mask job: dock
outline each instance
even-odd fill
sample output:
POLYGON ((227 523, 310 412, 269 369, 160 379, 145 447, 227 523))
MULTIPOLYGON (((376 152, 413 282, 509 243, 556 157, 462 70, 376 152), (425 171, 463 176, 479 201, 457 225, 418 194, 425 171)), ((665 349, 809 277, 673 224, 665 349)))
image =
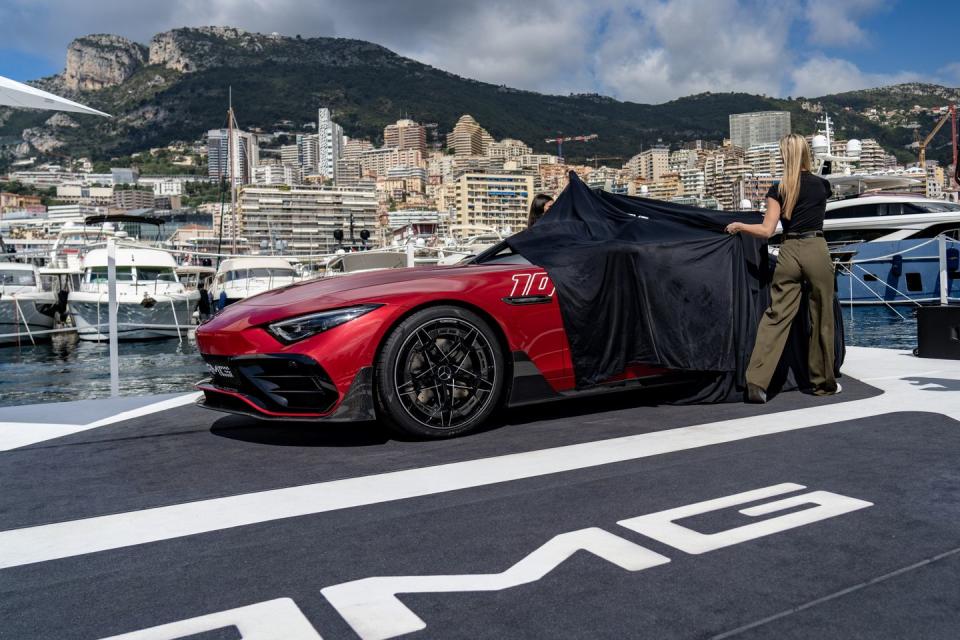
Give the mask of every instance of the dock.
POLYGON ((325 425, 265 423, 197 408, 194 393, 1 408, 0 428, 0 639, 172 640, 178 638, 266 640, 431 638, 957 638, 960 618, 960 361, 920 359, 905 351, 849 347, 840 395, 828 398, 783 392, 764 405, 659 406, 653 391, 566 401, 505 412, 487 431, 450 441, 401 441, 375 423, 325 425))

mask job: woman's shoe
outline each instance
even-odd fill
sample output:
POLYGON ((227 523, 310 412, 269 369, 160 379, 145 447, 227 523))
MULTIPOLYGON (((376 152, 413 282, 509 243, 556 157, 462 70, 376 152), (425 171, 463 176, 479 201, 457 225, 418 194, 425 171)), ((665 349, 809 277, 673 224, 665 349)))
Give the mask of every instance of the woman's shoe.
POLYGON ((829 391, 822 389, 818 389, 814 391, 814 395, 823 396, 831 396, 839 394, 842 392, 842 385, 838 382, 834 391, 829 391))
POLYGON ((751 383, 747 383, 747 402, 761 404, 766 403, 767 400, 766 391, 757 385, 751 383))

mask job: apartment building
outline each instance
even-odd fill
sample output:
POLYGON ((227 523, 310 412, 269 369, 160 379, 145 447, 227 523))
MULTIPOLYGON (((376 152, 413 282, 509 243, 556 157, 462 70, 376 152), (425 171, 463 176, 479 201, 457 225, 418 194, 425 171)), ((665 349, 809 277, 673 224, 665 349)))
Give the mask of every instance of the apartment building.
POLYGON ((344 145, 344 136, 342 127, 332 120, 332 111, 327 108, 319 108, 318 113, 317 138, 317 173, 329 179, 336 181, 337 161, 341 158, 344 145))
POLYGON ((393 124, 389 125, 384 128, 384 146, 404 150, 410 149, 419 151, 422 156, 426 156, 426 128, 412 120, 408 119, 402 119, 393 124))
POLYGON ((534 179, 532 175, 480 173, 464 173, 455 182, 455 204, 459 223, 492 227, 503 232, 515 232, 525 227, 530 205, 534 194, 534 179))
POLYGON ((494 141, 491 135, 471 116, 465 114, 459 118, 453 129, 447 138, 447 146, 453 150, 456 156, 485 156, 490 146, 494 141))
POLYGON ((624 166, 629 178, 633 180, 639 178, 650 181, 659 180, 662 175, 670 171, 670 149, 659 147, 652 147, 630 158, 624 166))
POLYGON ((532 155, 532 148, 519 140, 508 138, 491 143, 488 148, 486 154, 491 157, 506 160, 532 155))
POLYGON ((733 145, 746 149, 755 146, 779 142, 780 138, 791 132, 791 114, 786 111, 765 111, 737 114, 729 115, 730 139, 733 145))
POLYGON ((234 185, 238 186, 252 181, 253 168, 259 164, 259 147, 254 134, 237 129, 233 129, 233 138, 231 143, 228 129, 216 129, 208 131, 207 138, 208 168, 208 174, 211 179, 216 181, 225 180, 232 176, 234 185), (232 168, 228 163, 232 152, 232 168))
POLYGON ((386 176, 389 170, 398 167, 421 167, 425 166, 422 153, 415 149, 402 150, 397 148, 386 147, 359 152, 359 165, 362 176, 386 176))
POLYGON ((303 171, 298 165, 285 163, 280 165, 274 164, 261 164, 254 169, 253 184, 260 185, 297 185, 301 183, 303 179, 303 171))
POLYGON ((751 166, 755 173, 766 174, 777 176, 783 175, 783 160, 780 152, 778 143, 767 143, 769 144, 758 145, 750 147, 745 151, 744 158, 745 163, 751 166))
POLYGON ((333 253, 338 245, 333 233, 336 229, 343 230, 345 238, 349 239, 352 225, 355 239, 359 242, 360 231, 366 229, 373 235, 378 224, 376 191, 372 188, 306 187, 244 186, 238 196, 238 224, 240 233, 254 248, 264 242, 273 247, 279 241, 285 243, 287 254, 333 253))
POLYGON ((153 208, 155 196, 152 189, 116 189, 113 193, 113 207, 127 211, 137 209, 153 208))

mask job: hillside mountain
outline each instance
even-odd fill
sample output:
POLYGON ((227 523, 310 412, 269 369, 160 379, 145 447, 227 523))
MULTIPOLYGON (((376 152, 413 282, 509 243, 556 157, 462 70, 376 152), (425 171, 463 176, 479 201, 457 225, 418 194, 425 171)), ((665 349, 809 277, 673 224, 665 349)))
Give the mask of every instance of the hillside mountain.
MULTIPOLYGON (((384 126, 405 115, 436 125, 441 134, 450 130, 460 114, 471 113, 494 137, 520 138, 541 152, 555 149, 543 141, 561 132, 568 134, 595 133, 600 137, 590 144, 570 145, 564 151, 572 159, 595 155, 628 157, 657 142, 675 143, 698 138, 718 140, 728 135, 728 114, 781 108, 792 112, 796 131, 813 132, 816 115, 802 108, 803 99, 784 100, 740 93, 706 93, 655 105, 624 102, 593 94, 558 96, 522 91, 464 78, 398 55, 374 43, 338 38, 308 38, 258 34, 227 27, 181 28, 156 35, 146 47, 117 36, 100 34, 76 39, 68 48, 66 71, 35 84, 116 115, 112 120, 76 115, 51 117, 49 113, 0 109, 0 144, 5 155, 88 156, 96 160, 125 155, 179 140, 198 140, 206 130, 224 126, 230 86, 240 126, 274 130, 280 121, 290 120, 298 127, 315 120, 318 106, 329 106, 348 135, 380 140, 384 126)), ((840 136, 874 137, 907 160, 911 155, 902 148, 914 139, 912 129, 879 125, 856 112, 868 106, 937 105, 960 98, 960 90, 928 85, 900 85, 883 89, 845 93, 816 99, 833 115, 840 136)), ((919 120, 923 132, 930 128, 929 118, 919 120)), ((934 147, 928 157, 946 156, 934 147)))

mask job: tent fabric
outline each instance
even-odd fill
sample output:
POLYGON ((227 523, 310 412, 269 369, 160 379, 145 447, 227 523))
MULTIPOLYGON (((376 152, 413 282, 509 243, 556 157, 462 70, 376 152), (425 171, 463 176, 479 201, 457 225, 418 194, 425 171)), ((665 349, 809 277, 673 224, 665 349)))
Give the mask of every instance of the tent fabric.
POLYGON ((31 86, 0 76, 0 105, 5 106, 34 109, 64 111, 112 117, 108 114, 31 86))
MULTIPOLYGON (((756 212, 720 212, 649 199, 592 191, 571 171, 569 185, 538 224, 505 240, 509 246, 534 264, 544 268, 555 285, 571 352, 577 388, 592 387, 624 372, 628 366, 642 364, 691 373, 695 383, 675 400, 691 402, 735 401, 743 398, 744 378, 761 316, 769 303, 769 286, 773 265, 764 242, 745 234, 729 235, 723 230, 731 221, 760 222, 756 212)), ((806 365, 808 318, 805 305, 798 316, 771 390, 809 386, 806 365)), ((843 360, 843 337, 838 305, 837 368, 843 360)))

